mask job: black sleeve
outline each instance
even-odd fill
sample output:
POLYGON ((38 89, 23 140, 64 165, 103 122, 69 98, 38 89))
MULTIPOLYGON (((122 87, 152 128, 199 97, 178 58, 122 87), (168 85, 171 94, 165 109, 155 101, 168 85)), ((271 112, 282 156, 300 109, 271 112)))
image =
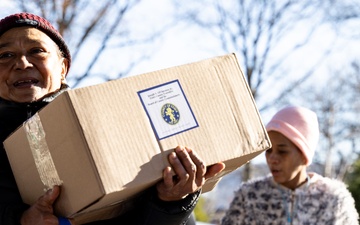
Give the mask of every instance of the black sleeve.
POLYGON ((0 225, 20 225, 20 220, 22 213, 26 210, 27 206, 25 205, 19 205, 1 204, 0 207, 0 225))
POLYGON ((186 198, 179 201, 171 202, 165 202, 158 199, 157 194, 151 195, 150 200, 145 204, 144 215, 145 215, 144 220, 140 221, 137 225, 143 224, 150 225, 186 225, 195 224, 194 218, 192 215, 192 213, 200 196, 200 191, 196 192, 196 193, 188 195, 186 198))
POLYGON ((146 192, 131 210, 128 211, 119 217, 104 221, 99 221, 90 223, 87 225, 120 225, 124 224, 129 225, 195 225, 195 221, 194 217, 192 213, 200 196, 201 191, 188 195, 186 198, 179 201, 171 202, 166 202, 158 199, 155 187, 150 189, 146 192))
POLYGON ((0 147, 0 225, 16 225, 20 224, 20 218, 23 213, 29 206, 23 203, 10 167, 10 165, 7 160, 4 149, 0 147))

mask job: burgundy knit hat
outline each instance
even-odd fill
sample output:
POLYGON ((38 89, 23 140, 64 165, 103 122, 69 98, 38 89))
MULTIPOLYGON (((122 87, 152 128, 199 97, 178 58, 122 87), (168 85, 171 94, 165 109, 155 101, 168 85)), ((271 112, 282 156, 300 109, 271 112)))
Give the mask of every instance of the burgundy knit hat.
POLYGON ((29 26, 36 28, 43 32, 51 38, 58 46, 63 55, 68 61, 70 69, 71 57, 69 49, 64 40, 58 31, 52 26, 50 22, 43 18, 39 16, 32 14, 23 12, 21 13, 13 14, 6 17, 0 20, 0 36, 4 34, 7 31, 11 29, 16 27, 29 26))

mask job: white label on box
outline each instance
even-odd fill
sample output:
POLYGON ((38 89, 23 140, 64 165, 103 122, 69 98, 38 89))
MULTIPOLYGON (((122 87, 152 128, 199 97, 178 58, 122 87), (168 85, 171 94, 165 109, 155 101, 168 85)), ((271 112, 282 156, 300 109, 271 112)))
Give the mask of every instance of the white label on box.
POLYGON ((194 128, 198 127, 198 124, 189 104, 178 80, 175 80, 170 82, 146 89, 138 92, 140 99, 149 118, 157 138, 159 140, 163 139, 194 128))

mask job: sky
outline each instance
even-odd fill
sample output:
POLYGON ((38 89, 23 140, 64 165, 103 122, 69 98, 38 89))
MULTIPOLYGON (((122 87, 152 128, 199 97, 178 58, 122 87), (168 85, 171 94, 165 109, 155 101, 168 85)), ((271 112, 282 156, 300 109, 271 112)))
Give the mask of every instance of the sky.
MULTIPOLYGON (((129 74, 131 76, 179 65, 198 61, 231 52, 224 52, 218 42, 207 33, 197 28, 181 25, 175 27, 154 43, 155 47, 152 53, 152 57, 136 66, 129 74)), ((146 23, 142 21, 150 21, 154 24, 167 18, 171 19, 172 8, 168 0, 159 0, 155 1, 149 0, 143 0, 141 4, 137 5, 132 14, 126 18, 130 22, 135 23, 146 23)), ((311 62, 316 62, 316 58, 320 55, 324 48, 332 44, 334 40, 334 33, 330 28, 325 26, 317 32, 312 40, 312 45, 304 49, 297 55, 298 59, 292 60, 292 66, 302 68, 298 64, 311 65, 311 62)), ((351 56, 357 56, 356 49, 360 48, 360 42, 338 37, 335 43, 335 53, 317 72, 319 78, 323 79, 328 72, 328 65, 335 66, 337 63, 339 66, 351 56)), ((11 0, 0 0, 0 5, 3 10, 0 13, 0 17, 7 15, 8 11, 3 9, 11 10, 11 0)), ((292 42, 301 36, 301 30, 298 30, 288 37, 288 43, 292 42)), ((103 82, 99 80, 93 80, 81 85, 86 86, 92 83, 103 82)), ((286 48, 287 43, 283 43, 284 48, 286 48)), ((139 29, 139 34, 143 31, 139 29)))

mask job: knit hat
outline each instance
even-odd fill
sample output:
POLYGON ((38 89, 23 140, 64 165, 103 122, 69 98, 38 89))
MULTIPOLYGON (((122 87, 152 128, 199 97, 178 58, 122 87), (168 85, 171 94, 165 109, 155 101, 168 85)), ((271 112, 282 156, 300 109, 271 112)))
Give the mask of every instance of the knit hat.
POLYGON ((13 28, 17 27, 26 26, 30 26, 38 29, 43 32, 51 38, 58 46, 64 57, 68 60, 69 68, 71 63, 71 57, 69 49, 64 40, 58 31, 52 26, 50 22, 43 18, 39 16, 33 14, 22 12, 24 13, 19 13, 10 15, 0 20, 0 36, 4 34, 7 31, 13 28))
POLYGON ((297 146, 304 155, 306 159, 306 164, 310 166, 319 138, 319 126, 317 116, 314 112, 308 109, 303 107, 290 106, 281 110, 275 114, 266 127, 267 131, 276 131, 282 134, 286 137, 293 143, 297 146))

